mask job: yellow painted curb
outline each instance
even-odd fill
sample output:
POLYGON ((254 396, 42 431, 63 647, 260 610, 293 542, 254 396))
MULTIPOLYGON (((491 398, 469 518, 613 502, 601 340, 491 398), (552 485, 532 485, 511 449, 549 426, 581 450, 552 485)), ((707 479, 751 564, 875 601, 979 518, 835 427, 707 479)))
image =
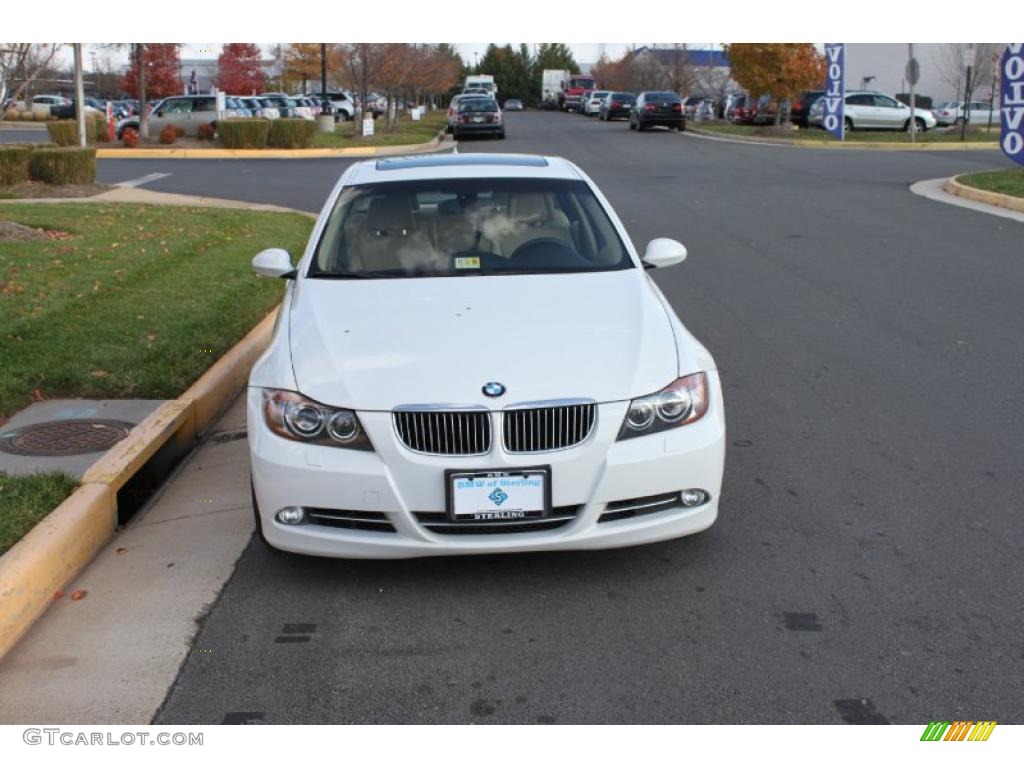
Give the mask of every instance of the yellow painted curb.
POLYGON ((948 193, 978 202, 995 206, 1018 212, 1024 213, 1024 198, 988 191, 962 184, 957 181, 958 176, 947 180, 943 189, 948 193))
POLYGON ((251 368, 263 351, 269 344, 279 309, 274 309, 240 341, 199 378, 181 397, 178 402, 188 402, 195 410, 197 434, 202 434, 211 426, 227 401, 245 385, 251 368))
POLYGON ((120 148, 97 148, 96 157, 100 159, 304 159, 350 157, 370 157, 380 155, 393 155, 419 153, 435 149, 441 145, 442 140, 436 138, 428 142, 412 145, 303 149, 257 149, 151 148, 138 149, 120 148))
POLYGON ((274 309, 176 400, 166 402, 134 428, 126 438, 97 461, 83 476, 82 485, 0 558, 0 660, 46 610, 56 592, 82 571, 108 541, 115 535, 117 515, 117 491, 161 448, 173 440, 189 446, 211 425, 233 396, 244 386, 252 365, 269 343, 278 309, 274 309))
POLYGON ((55 598, 55 593, 77 574, 114 535, 116 523, 116 493, 104 483, 86 483, 80 487, 0 558, 0 659, 18 641, 55 598))
POLYGON ((693 128, 686 129, 696 135, 733 140, 743 142, 768 145, 853 150, 863 149, 897 151, 949 151, 994 150, 1000 149, 998 141, 988 142, 961 142, 957 143, 929 142, 902 144, 890 142, 868 142, 854 141, 848 142, 801 139, 778 139, 725 133, 693 128))

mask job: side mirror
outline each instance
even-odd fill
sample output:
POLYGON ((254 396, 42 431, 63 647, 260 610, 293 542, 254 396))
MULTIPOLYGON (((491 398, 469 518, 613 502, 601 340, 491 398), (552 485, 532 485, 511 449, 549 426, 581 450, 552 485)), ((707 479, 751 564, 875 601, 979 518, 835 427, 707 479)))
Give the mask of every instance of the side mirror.
POLYGON ((257 275, 264 277, 279 278, 293 278, 296 272, 292 264, 290 255, 286 250, 278 248, 270 248, 262 251, 255 256, 252 261, 252 266, 257 275))
POLYGON ((685 260, 687 253, 685 246, 676 240, 665 238, 657 238, 650 241, 647 246, 642 261, 646 267, 659 268, 672 266, 685 260))

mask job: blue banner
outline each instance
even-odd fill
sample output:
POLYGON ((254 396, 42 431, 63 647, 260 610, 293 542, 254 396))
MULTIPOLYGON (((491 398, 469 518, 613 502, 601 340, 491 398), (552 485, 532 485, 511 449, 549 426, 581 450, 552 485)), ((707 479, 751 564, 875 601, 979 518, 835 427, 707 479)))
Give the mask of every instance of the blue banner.
POLYGON ((844 137, 845 76, 845 51, 844 44, 838 43, 829 44, 825 43, 825 50, 827 69, 825 88, 826 93, 823 97, 823 128, 841 141, 844 137))
POLYGON ((1005 155, 1018 164, 1024 165, 1024 50, 1021 43, 1009 44, 1000 62, 1000 93, 1001 99, 1000 108, 1001 132, 1000 145, 1005 155))

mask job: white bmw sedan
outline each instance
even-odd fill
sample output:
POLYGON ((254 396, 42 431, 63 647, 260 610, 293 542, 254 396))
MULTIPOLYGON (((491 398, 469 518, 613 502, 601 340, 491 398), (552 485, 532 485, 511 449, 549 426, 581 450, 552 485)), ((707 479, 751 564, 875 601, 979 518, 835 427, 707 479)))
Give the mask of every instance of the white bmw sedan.
POLYGON ((716 520, 723 469, 725 428, 720 380, 712 357, 683 325, 645 269, 682 262, 687 250, 675 240, 652 239, 641 258, 603 194, 577 166, 561 158, 518 155, 457 154, 385 159, 352 165, 328 198, 298 266, 279 248, 261 252, 252 263, 258 274, 288 281, 271 345, 252 370, 246 403, 257 531, 271 547, 305 554, 359 558, 403 558, 434 555, 612 548, 670 539, 705 530, 716 520))

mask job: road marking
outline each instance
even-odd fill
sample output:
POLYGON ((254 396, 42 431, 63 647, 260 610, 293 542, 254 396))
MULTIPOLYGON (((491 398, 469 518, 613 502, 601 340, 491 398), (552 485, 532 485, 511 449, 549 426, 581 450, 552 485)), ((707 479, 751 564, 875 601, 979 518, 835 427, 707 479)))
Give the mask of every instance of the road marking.
POLYGON ((138 187, 163 178, 168 177, 173 174, 167 173, 152 173, 145 176, 117 183, 112 186, 130 188, 138 187))
POLYGON ((946 178, 919 181, 910 186, 910 191, 916 195, 930 199, 937 202, 949 204, 992 215, 1010 219, 1024 223, 1024 213, 1014 211, 996 206, 978 202, 946 192, 944 188, 946 178))
MULTIPOLYGON (((750 146, 794 148, 801 149, 806 148, 799 145, 746 140, 700 134, 684 131, 680 135, 685 138, 703 140, 723 143, 740 144, 750 146)), ((821 147, 808 147, 812 149, 818 149, 821 147)))

